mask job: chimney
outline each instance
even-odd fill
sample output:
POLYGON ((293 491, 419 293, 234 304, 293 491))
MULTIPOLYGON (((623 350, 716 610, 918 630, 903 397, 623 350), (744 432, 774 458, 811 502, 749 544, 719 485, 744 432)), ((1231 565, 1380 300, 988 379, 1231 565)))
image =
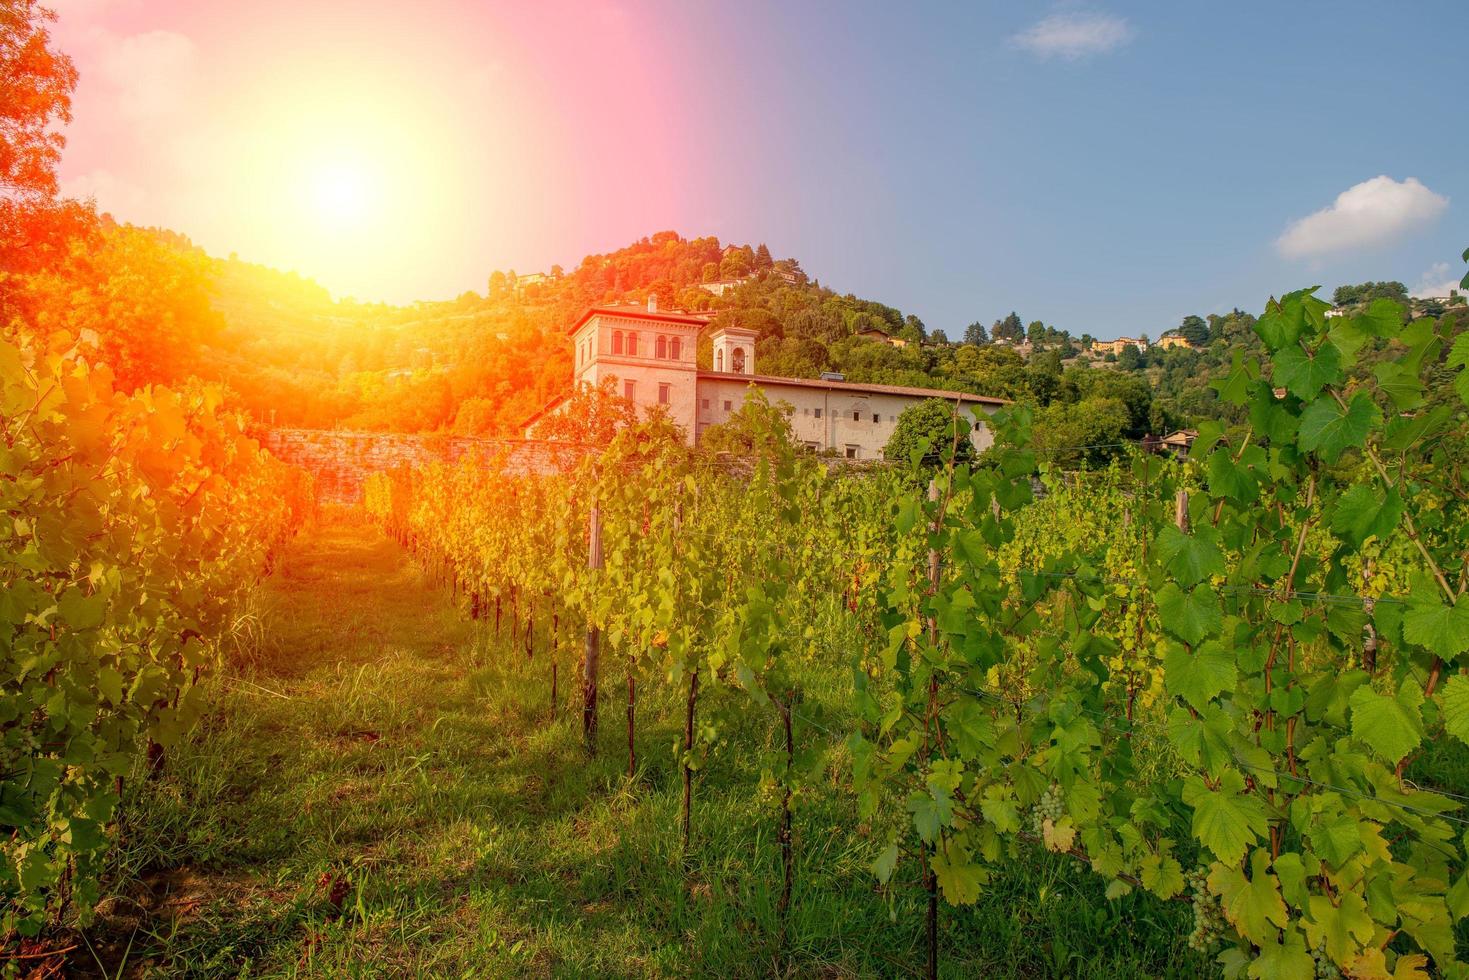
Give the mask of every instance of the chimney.
POLYGON ((656 294, 649 294, 647 301, 647 309, 649 313, 658 313, 658 302, 656 294))

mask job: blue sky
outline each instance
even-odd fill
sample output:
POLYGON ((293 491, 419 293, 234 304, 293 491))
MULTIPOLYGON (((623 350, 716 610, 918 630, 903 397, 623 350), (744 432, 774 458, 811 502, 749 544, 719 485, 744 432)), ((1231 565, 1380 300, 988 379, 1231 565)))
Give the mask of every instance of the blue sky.
POLYGON ((257 0, 243 9, 161 0, 62 0, 58 37, 82 70, 63 186, 127 220, 176 227, 209 249, 303 272, 340 294, 402 301, 482 290, 490 270, 568 265, 662 229, 769 245, 830 287, 896 305, 954 336, 976 318, 988 324, 1012 310, 1081 335, 1160 334, 1188 314, 1261 308, 1268 295, 1305 285, 1399 278, 1412 289, 1458 279, 1469 238, 1469 140, 1463 124, 1462 66, 1469 43, 1469 3, 971 3, 689 3, 670 0, 420 0, 257 0))
POLYGON ((1469 42, 1469 3, 1406 4, 1122 3, 1086 7, 1031 5, 803 7, 800 15, 733 15, 716 27, 711 78, 751 82, 736 128, 758 127, 766 138, 723 140, 709 133, 725 162, 693 203, 700 225, 725 229, 732 237, 763 236, 834 287, 900 304, 951 335, 975 318, 989 323, 1009 310, 1098 336, 1145 332, 1155 337, 1187 313, 1259 308, 1271 292, 1374 278, 1444 281, 1463 272, 1458 255, 1469 242, 1469 144, 1456 80, 1469 42), (1378 175, 1419 181, 1429 191, 1362 216, 1369 229, 1316 221, 1316 239, 1283 254, 1277 242, 1291 222, 1331 206, 1339 194, 1378 175), (748 211, 720 208, 715 188, 720 181, 757 187, 748 211), (1018 41, 1050 17, 1050 28, 1028 47, 1018 41))

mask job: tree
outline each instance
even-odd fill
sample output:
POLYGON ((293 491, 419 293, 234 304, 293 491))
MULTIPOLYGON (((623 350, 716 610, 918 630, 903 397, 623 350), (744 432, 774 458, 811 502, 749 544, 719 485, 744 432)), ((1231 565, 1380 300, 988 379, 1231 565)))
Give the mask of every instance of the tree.
POLYGON ((795 444, 789 419, 794 410, 790 404, 785 402, 770 403, 763 390, 752 385, 748 388, 743 403, 725 422, 709 426, 700 437, 700 446, 710 453, 725 452, 740 456, 777 456, 790 454, 795 444))
POLYGON ((968 345, 977 346, 982 345, 987 343, 989 338, 985 327, 982 322, 976 321, 968 325, 965 330, 963 342, 968 345))
POLYGON ((929 339, 933 344, 947 346, 949 342, 945 331, 941 329, 935 329, 929 333, 929 339))
POLYGON ((1135 345, 1129 344, 1123 348, 1117 360, 1119 368, 1124 371, 1135 371, 1143 365, 1143 356, 1135 345))
POLYGON ((635 404, 616 393, 617 379, 607 376, 595 387, 578 387, 560 411, 540 419, 533 428, 534 438, 594 445, 608 445, 619 431, 637 423, 637 410, 635 404))
POLYGON ((716 282, 719 279, 720 267, 718 263, 711 261, 704 264, 701 271, 701 282, 706 283, 716 282))
POLYGON ((1190 315, 1183 318, 1177 333, 1194 346, 1206 346, 1210 339, 1210 326, 1202 318, 1196 315, 1190 315))
POLYGON ((941 398, 931 398, 909 406, 900 413, 895 428, 884 449, 884 459, 893 462, 908 462, 915 451, 924 446, 924 462, 936 462, 957 441, 955 456, 956 462, 967 463, 974 459, 975 453, 973 445, 967 435, 967 427, 958 424, 970 422, 969 411, 941 398))
POLYGON ((926 328, 922 321, 915 315, 909 314, 904 319, 902 328, 898 332, 899 337, 912 343, 921 343, 926 335, 926 328))
POLYGON ((1002 340, 1012 343, 1018 343, 1023 339, 1025 330, 1021 320, 1016 312, 1013 311, 1002 320, 997 321, 992 331, 992 335, 995 340, 1002 340))
POLYGON ((505 273, 499 270, 495 270, 490 274, 487 285, 487 297, 491 299, 499 299, 504 297, 508 294, 509 286, 505 273))
POLYGON ((766 244, 762 242, 758 247, 755 254, 754 268, 758 271, 765 271, 771 269, 774 263, 770 252, 766 244))
MULTIPOLYGON (((68 243, 90 233, 96 224, 91 206, 54 200, 58 191, 56 170, 65 141, 57 126, 71 119, 71 98, 78 76, 70 58, 52 48, 48 26, 56 15, 33 0, 0 0, 0 115, 0 269, 14 273, 44 268, 67 252, 68 243)), ((0 324, 6 320, 11 301, 0 298, 0 324)))
POLYGON ((1411 303, 1404 283, 1396 281, 1369 281, 1355 285, 1344 285, 1337 287, 1333 294, 1333 303, 1339 307, 1351 305, 1367 304, 1376 299, 1389 299, 1406 307, 1411 303))
POLYGON ((1044 342, 1046 334, 1046 328, 1042 321, 1037 320, 1030 323, 1027 328, 1026 335, 1026 339, 1034 346, 1038 346, 1044 342))

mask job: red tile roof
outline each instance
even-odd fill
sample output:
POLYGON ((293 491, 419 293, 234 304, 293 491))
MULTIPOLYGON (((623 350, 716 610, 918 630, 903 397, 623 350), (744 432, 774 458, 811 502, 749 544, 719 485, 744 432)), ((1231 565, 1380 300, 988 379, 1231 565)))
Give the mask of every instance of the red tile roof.
POLYGON ((567 334, 573 334, 594 316, 607 316, 631 319, 650 320, 662 322, 701 326, 708 324, 711 315, 676 312, 651 312, 641 305, 593 307, 584 312, 567 330, 567 334))
POLYGON ((743 381, 764 386, 789 386, 872 394, 886 394, 998 405, 1009 404, 1007 399, 956 391, 915 387, 814 379, 800 379, 700 370, 697 375, 699 379, 728 380, 743 381))

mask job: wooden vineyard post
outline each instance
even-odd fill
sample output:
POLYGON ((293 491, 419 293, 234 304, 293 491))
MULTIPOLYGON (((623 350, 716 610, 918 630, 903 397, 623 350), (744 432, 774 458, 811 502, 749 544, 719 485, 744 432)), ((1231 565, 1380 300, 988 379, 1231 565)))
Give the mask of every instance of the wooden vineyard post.
MULTIPOLYGON (((927 931, 928 947, 927 976, 932 980, 937 977, 938 950, 938 895, 936 875, 932 867, 932 859, 937 853, 937 841, 930 849, 924 869, 924 882, 927 892, 927 931)), ((928 552, 928 576, 930 597, 937 594, 940 575, 940 555, 938 549, 931 545, 928 552)), ((936 676, 930 679, 928 714, 930 718, 935 718, 938 695, 938 682, 936 676)), ((937 646, 937 625, 935 615, 929 614, 926 623, 930 645, 937 646)), ((939 497, 938 483, 936 477, 929 482, 928 499, 931 504, 937 504, 939 497)), ((936 537, 942 528, 936 512, 929 526, 931 537, 936 537)))
POLYGON ((1181 489, 1176 492, 1175 503, 1175 523, 1180 531, 1188 532, 1188 504, 1189 496, 1186 490, 1181 489))
MULTIPOLYGON (((592 623, 587 624, 583 665, 583 724, 586 747, 589 754, 595 754, 597 730, 597 694, 600 642, 599 629, 592 623)), ((592 571, 600 570, 603 565, 601 531, 601 516, 599 507, 594 503, 590 509, 589 522, 588 569, 592 571)))
POLYGON ((549 653, 551 665, 550 719, 554 722, 557 715, 558 648, 559 636, 559 612, 553 612, 552 633, 549 653))

